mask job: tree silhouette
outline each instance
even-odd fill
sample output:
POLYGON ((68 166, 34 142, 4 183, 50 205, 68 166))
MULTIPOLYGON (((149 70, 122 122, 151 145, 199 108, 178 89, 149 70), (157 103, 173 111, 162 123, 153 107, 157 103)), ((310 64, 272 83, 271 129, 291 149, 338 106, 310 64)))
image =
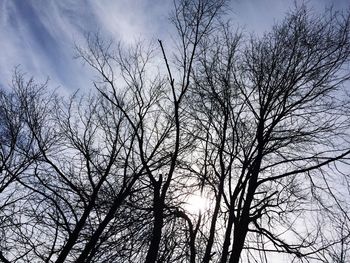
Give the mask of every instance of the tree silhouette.
POLYGON ((226 1, 198 0, 177 0, 170 18, 177 32, 172 48, 160 39, 154 46, 139 42, 129 47, 105 40, 99 35, 87 35, 86 46, 76 47, 77 55, 98 74, 94 82, 95 90, 86 95, 73 94, 69 99, 48 91, 46 83, 39 85, 16 70, 12 91, 0 90, 0 172, 0 233, 0 261, 7 262, 217 262, 269 262, 271 256, 277 253, 290 262, 346 262, 349 246, 349 190, 348 157, 350 153, 349 128, 349 96, 348 91, 350 46, 349 15, 328 10, 321 16, 314 15, 303 5, 295 7, 283 20, 262 36, 247 37, 225 20, 226 1), (194 196, 205 198, 206 206, 196 210, 188 209, 188 202, 194 196))

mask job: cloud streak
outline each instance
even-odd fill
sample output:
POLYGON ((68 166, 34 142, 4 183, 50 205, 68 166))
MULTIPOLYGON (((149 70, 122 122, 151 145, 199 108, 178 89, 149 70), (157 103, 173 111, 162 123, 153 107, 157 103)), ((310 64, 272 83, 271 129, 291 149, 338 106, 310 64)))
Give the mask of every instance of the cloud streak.
MULTIPOLYGON (((87 89, 93 77, 88 69, 82 66, 80 60, 73 60, 74 50, 74 43, 82 44, 86 33, 99 31, 106 37, 129 44, 138 39, 156 40, 158 38, 169 40, 170 36, 169 22, 167 18, 171 8, 172 1, 150 0, 120 0, 116 1, 108 0, 103 1, 83 0, 78 1, 72 0, 53 1, 37 0, 16 1, 8 0, 3 0, 0 5, 0 32, 2 39, 0 46, 2 53, 0 57, 0 86, 7 86, 11 79, 13 68, 17 65, 21 65, 22 70, 33 76, 43 79, 50 76, 52 86, 61 86, 66 90, 87 89)), ((291 8, 292 2, 285 0, 280 1, 274 0, 248 1, 236 0, 231 2, 233 13, 233 21, 245 26, 248 31, 262 32, 268 30, 275 20, 281 19, 286 11, 291 8)), ((309 2, 317 11, 322 10, 329 1, 320 1, 314 0, 309 2)), ((343 9, 347 7, 347 0, 334 1, 335 9, 343 9)))

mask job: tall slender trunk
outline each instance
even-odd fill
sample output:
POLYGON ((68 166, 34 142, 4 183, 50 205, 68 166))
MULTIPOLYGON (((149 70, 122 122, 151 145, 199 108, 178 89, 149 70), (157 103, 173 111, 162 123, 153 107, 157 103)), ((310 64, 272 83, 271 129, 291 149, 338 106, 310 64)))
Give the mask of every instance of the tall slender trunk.
POLYGON ((251 171, 251 178, 249 182, 249 186, 247 191, 246 198, 241 216, 238 223, 235 227, 234 232, 234 237, 232 247, 232 252, 228 263, 238 263, 240 259, 241 253, 243 249, 246 236, 248 232, 248 226, 250 222, 250 211, 251 205, 253 200, 257 185, 258 177, 262 160, 262 148, 260 143, 259 147, 258 154, 254 162, 254 165, 251 171))
POLYGON ((244 242, 248 231, 249 219, 250 218, 246 219, 242 219, 235 229, 234 231, 234 235, 232 247, 232 251, 230 256, 229 263, 238 263, 240 259, 241 253, 243 249, 244 245, 244 242))
POLYGON ((155 263, 157 259, 158 255, 162 232, 164 217, 163 213, 164 205, 164 201, 161 197, 160 192, 161 184, 161 180, 159 184, 159 185, 156 186, 154 190, 154 205, 153 210, 154 220, 153 227, 152 236, 149 248, 147 254, 146 258, 145 263, 155 263))
POLYGON ((195 236, 193 231, 191 231, 190 236, 190 241, 189 246, 190 244, 190 263, 195 263, 196 257, 195 239, 195 236))
MULTIPOLYGON (((255 192, 257 187, 258 178, 263 157, 264 141, 264 122, 260 121, 257 131, 257 139, 258 143, 257 148, 258 149, 256 158, 255 158, 253 163, 252 168, 249 172, 250 176, 249 184, 245 198, 245 202, 243 208, 241 216, 238 220, 237 225, 235 225, 231 256, 230 255, 229 263, 238 263, 240 259, 241 253, 243 249, 246 236, 248 232, 248 226, 250 222, 250 211, 251 205, 253 201, 255 192)), ((261 118, 263 121, 263 114, 261 114, 261 118)))
POLYGON ((229 216, 225 233, 225 237, 223 247, 220 263, 226 263, 227 261, 228 256, 229 252, 228 252, 230 244, 231 239, 232 229, 234 221, 234 213, 232 205, 231 205, 230 209, 229 216))
POLYGON ((226 140, 226 136, 228 123, 228 113, 224 110, 223 133, 219 149, 220 169, 220 181, 218 189, 218 194, 211 223, 209 236, 205 252, 203 259, 203 263, 208 263, 211 259, 211 252, 214 241, 214 237, 216 228, 216 222, 217 220, 220 207, 222 196, 224 192, 224 187, 226 171, 224 156, 224 152, 226 140))
POLYGON ((216 202, 215 206, 214 211, 211 222, 210 229, 209 237, 207 243, 205 252, 202 263, 209 263, 211 259, 211 251, 214 241, 215 232, 216 228, 216 224, 220 207, 220 206, 223 190, 222 191, 223 186, 223 182, 220 182, 220 187, 217 198, 216 197, 216 202))

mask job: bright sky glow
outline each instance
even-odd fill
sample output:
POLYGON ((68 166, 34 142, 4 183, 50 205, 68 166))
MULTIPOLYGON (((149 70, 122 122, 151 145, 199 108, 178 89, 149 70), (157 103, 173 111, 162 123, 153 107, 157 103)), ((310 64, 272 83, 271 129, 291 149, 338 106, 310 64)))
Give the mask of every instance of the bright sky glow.
MULTIPOLYGON (((171 34, 172 30, 171 25, 167 18, 171 8, 173 0, 60 0, 53 1, 43 0, 0 0, 0 33, 1 37, 0 46, 0 89, 8 87, 15 67, 20 65, 21 71, 27 73, 26 77, 34 76, 39 83, 49 77, 49 87, 53 89, 59 87, 65 92, 72 93, 77 90, 86 91, 93 88, 92 81, 95 75, 87 66, 82 65, 81 61, 73 58, 75 54, 74 45, 84 45, 85 34, 99 32, 104 38, 128 44, 132 43, 137 40, 155 41, 160 38, 166 47, 171 47, 173 42, 171 34)), ((230 0, 231 10, 228 14, 233 24, 242 27, 247 36, 251 33, 262 34, 270 28, 275 21, 281 20, 292 7, 294 2, 301 3, 303 0, 230 0)), ((197 193, 192 193, 185 198, 182 209, 194 217, 200 213, 205 213, 210 207, 211 201, 197 193)), ((304 0, 316 13, 321 12, 332 4, 335 10, 344 10, 350 8, 350 0, 304 0)), ((281 262, 281 256, 270 258, 268 262, 281 262)), ((186 193, 181 193, 182 198, 186 193)))
POLYGON ((199 195, 193 194, 194 195, 190 195, 186 201, 186 204, 184 205, 184 209, 191 214, 197 214, 200 212, 204 213, 203 212, 208 208, 208 201, 206 198, 199 195))

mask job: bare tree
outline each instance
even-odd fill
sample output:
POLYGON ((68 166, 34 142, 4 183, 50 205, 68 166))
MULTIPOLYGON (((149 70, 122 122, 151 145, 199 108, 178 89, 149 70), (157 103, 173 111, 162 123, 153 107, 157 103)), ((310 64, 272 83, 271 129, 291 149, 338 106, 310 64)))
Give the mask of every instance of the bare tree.
POLYGON ((347 98, 342 87, 350 77, 347 68, 349 60, 349 17, 329 11, 324 17, 312 16, 304 6, 300 6, 288 15, 285 20, 262 37, 252 37, 251 42, 239 44, 240 35, 233 35, 227 26, 203 48, 200 59, 202 64, 194 75, 195 88, 189 99, 197 98, 193 111, 194 123, 203 132, 198 138, 202 146, 200 163, 189 168, 198 174, 198 180, 206 182, 207 192, 212 193, 215 203, 214 210, 209 212, 212 219, 208 232, 203 261, 238 262, 242 256, 242 251, 246 249, 248 258, 257 257, 267 262, 266 253, 276 251, 294 255, 298 258, 315 257, 322 247, 318 233, 320 222, 311 222, 320 210, 348 217, 347 207, 337 198, 332 198, 339 209, 331 209, 330 203, 326 201, 327 196, 333 196, 331 182, 348 182, 348 176, 329 168, 338 160, 345 161, 349 153, 347 98), (213 242, 223 245, 213 251, 213 242), (334 179, 332 173, 336 173, 339 179, 334 179), (221 217, 222 225, 217 226, 221 217))
POLYGON ((0 172, 0 230, 3 237, 0 242, 0 261, 7 262, 193 262, 269 262, 270 255, 277 253, 293 262, 345 262, 349 248, 349 190, 348 157, 350 153, 349 128, 349 101, 348 92, 350 43, 349 16, 329 10, 322 16, 313 15, 305 6, 298 6, 262 37, 254 36, 248 37, 233 28, 229 22, 223 22, 226 1, 200 0, 175 0, 171 21, 176 28, 175 48, 160 40, 154 44, 137 43, 129 47, 109 41, 98 35, 88 35, 85 47, 77 47, 77 56, 97 73, 94 83, 95 91, 81 96, 76 92, 70 99, 47 93, 46 84, 36 85, 33 80, 25 81, 23 74, 15 74, 13 92, 0 91, 0 172), (186 203, 195 194, 207 199, 207 207, 194 211, 186 208, 186 203))
MULTIPOLYGON (((186 149, 191 148, 191 138, 182 132, 182 127, 186 125, 182 105, 183 98, 190 86, 191 73, 196 59, 198 46, 207 36, 212 31, 215 20, 224 5, 224 1, 176 1, 172 21, 175 25, 180 39, 178 46, 178 52, 175 56, 175 66, 179 73, 174 75, 171 64, 162 42, 158 41, 164 59, 166 79, 158 76, 159 82, 155 88, 147 82, 145 77, 146 67, 150 53, 143 54, 139 44, 126 58, 119 46, 116 56, 109 50, 110 44, 106 45, 98 39, 90 43, 88 52, 78 48, 80 56, 91 66, 101 74, 102 88, 99 82, 95 84, 100 93, 117 108, 123 112, 136 134, 136 139, 139 146, 138 153, 148 177, 149 191, 153 192, 153 199, 151 207, 153 214, 153 227, 145 262, 154 262, 160 257, 161 241, 165 242, 162 231, 167 216, 165 212, 169 207, 166 201, 176 172, 177 164, 184 154, 186 149), (118 76, 115 72, 116 67, 120 69, 123 82, 127 84, 128 94, 133 101, 134 112, 127 112, 124 105, 118 97, 118 76)), ((170 215, 175 214, 171 210, 170 215)), ((163 253, 169 253, 168 249, 163 253)))
MULTIPOLYGON (((30 193, 24 190, 20 182, 25 176, 26 171, 31 169, 32 165, 41 157, 40 152, 30 131, 25 115, 29 108, 34 110, 34 104, 40 104, 40 99, 45 92, 46 83, 40 84, 36 84, 33 79, 26 81, 23 74, 16 67, 12 82, 12 90, 8 91, 4 90, 0 90, 0 145, 1 149, 0 156, 0 194, 1 198, 0 205, 0 229, 2 238, 0 242, 1 260, 5 262, 9 262, 5 257, 6 252, 12 250, 16 245, 12 238, 14 232, 20 223, 19 219, 22 212, 21 206, 25 203, 30 196, 30 193)), ((17 253, 16 258, 21 258, 23 255, 17 253)), ((32 116, 40 113, 33 111, 32 116)))
MULTIPOLYGON (((101 97, 80 99, 77 95, 68 100, 52 99, 44 94, 43 86, 35 86, 33 80, 26 83, 20 75, 15 89, 20 96, 22 111, 13 112, 12 121, 23 118, 23 127, 25 132, 13 148, 17 155, 18 165, 4 163, 5 175, 10 175, 12 185, 7 184, 7 188, 1 193, 5 198, 5 205, 13 210, 2 208, 6 221, 11 222, 4 225, 5 248, 13 259, 28 261, 39 259, 46 262, 63 262, 75 260, 77 251, 82 251, 85 243, 89 243, 106 223, 106 219, 111 217, 130 193, 135 191, 134 184, 143 171, 142 165, 134 158, 134 133, 127 123, 124 116, 101 97), (29 147, 22 150, 22 144, 29 147)), ((14 97, 10 94, 3 97, 9 99, 14 97)))

